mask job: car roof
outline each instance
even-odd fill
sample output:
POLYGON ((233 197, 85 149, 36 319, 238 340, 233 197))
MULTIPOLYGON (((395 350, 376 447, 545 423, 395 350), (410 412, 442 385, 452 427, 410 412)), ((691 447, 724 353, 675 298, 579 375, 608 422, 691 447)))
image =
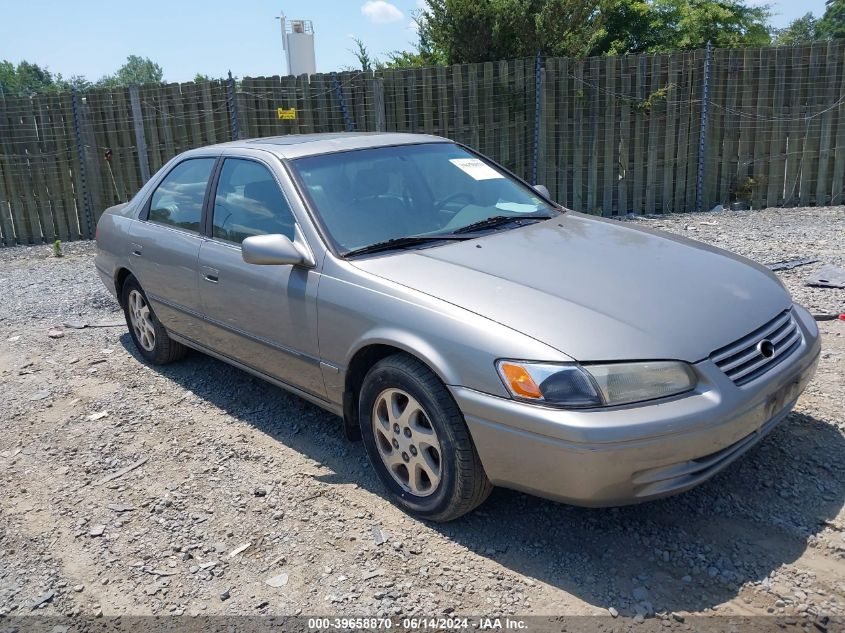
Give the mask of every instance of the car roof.
POLYGON ((342 151, 399 145, 442 142, 451 142, 447 139, 431 135, 402 133, 358 132, 337 132, 339 133, 297 134, 239 140, 221 144, 214 146, 235 149, 261 149, 272 152, 282 158, 290 159, 342 151))

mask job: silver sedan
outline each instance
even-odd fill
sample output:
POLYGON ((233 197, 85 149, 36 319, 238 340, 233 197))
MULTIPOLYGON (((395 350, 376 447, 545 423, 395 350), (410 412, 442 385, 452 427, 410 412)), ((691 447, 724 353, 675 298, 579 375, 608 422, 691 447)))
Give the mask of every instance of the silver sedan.
POLYGON ((816 324, 767 269, 731 253, 659 232, 572 212, 556 205, 542 186, 533 187, 473 150, 439 137, 402 134, 335 134, 254 139, 188 151, 167 163, 130 202, 107 210, 98 223, 96 268, 125 310, 129 331, 140 354, 150 363, 174 362, 191 347, 255 374, 342 417, 349 438, 362 438, 370 459, 394 503, 415 515, 445 522, 481 504, 496 484, 575 504, 601 506, 638 502, 684 491, 709 478, 743 454, 786 416, 814 373, 820 348, 816 324))

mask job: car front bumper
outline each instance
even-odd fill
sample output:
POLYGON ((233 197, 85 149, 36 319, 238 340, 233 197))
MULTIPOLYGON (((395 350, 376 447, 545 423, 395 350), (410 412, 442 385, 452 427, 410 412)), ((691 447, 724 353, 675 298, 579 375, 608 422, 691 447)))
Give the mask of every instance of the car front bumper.
POLYGON ((820 352, 819 332, 810 313, 796 305, 794 313, 803 337, 799 348, 759 378, 737 387, 709 358, 694 365, 701 379, 695 391, 671 399, 599 410, 565 410, 522 403, 460 387, 450 387, 463 413, 488 477, 494 484, 577 505, 592 506, 623 505, 671 495, 690 489, 724 469, 768 433, 779 422, 786 417, 815 372, 820 352))

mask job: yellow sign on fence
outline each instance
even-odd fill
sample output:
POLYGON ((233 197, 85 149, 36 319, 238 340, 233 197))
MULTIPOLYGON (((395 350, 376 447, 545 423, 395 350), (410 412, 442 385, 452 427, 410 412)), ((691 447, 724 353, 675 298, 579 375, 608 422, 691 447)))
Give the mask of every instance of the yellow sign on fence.
POLYGON ((278 119, 283 120, 296 120, 296 108, 291 108, 287 109, 283 108, 277 108, 277 113, 278 119))

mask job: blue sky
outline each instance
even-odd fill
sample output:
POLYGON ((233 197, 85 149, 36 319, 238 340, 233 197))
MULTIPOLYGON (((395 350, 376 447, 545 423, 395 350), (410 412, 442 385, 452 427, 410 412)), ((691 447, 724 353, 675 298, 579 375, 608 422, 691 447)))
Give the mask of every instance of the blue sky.
MULTIPOLYGON (((134 0, 66 0, 62 1, 30 0, 4 0, 0 13, 0 57, 16 63, 23 59, 43 65, 66 76, 81 74, 93 80, 114 71, 130 53, 146 56, 162 65, 167 81, 187 81, 199 72, 212 76, 224 76, 229 69, 237 76, 283 75, 286 71, 277 17, 283 11, 290 18, 312 19, 314 25, 318 71, 326 72, 354 65, 351 36, 362 38, 374 55, 408 47, 416 38, 410 22, 419 0, 278 0, 134 0)), ((776 14, 773 21, 779 27, 809 11, 822 15, 825 0, 781 0, 771 3, 776 14)))

